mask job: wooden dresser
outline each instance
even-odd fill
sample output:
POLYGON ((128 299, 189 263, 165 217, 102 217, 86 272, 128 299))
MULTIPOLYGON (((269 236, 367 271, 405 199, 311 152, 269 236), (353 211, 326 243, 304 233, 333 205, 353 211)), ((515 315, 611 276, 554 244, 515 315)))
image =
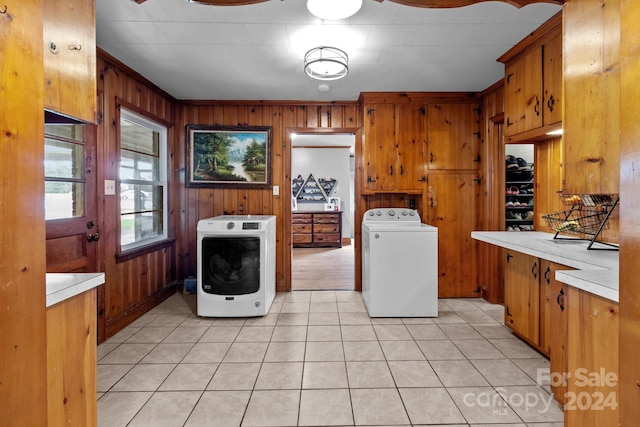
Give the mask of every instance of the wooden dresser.
POLYGON ((342 211, 316 211, 312 212, 292 212, 292 225, 293 247, 334 247, 338 248, 342 246, 342 211))

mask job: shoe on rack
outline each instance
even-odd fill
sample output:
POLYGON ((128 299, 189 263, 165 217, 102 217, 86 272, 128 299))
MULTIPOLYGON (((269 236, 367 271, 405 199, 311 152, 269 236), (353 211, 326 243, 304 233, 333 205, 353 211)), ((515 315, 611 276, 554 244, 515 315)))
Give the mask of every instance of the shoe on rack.
POLYGON ((518 164, 518 170, 524 171, 525 170, 530 171, 531 169, 527 161, 520 157, 519 156, 516 160, 517 166, 518 164))
POLYGON ((508 211, 507 213, 506 211, 506 219, 515 219, 515 216, 513 212, 512 211, 508 211))
POLYGON ((520 214, 519 212, 514 214, 514 219, 518 220, 522 220, 521 212, 520 214))
POLYGON ((513 156, 511 155, 507 155, 506 158, 506 168, 510 170, 517 170, 519 166, 518 163, 517 159, 513 156))
POLYGON ((514 207, 514 202, 510 199, 506 204, 505 206, 508 207, 514 207))

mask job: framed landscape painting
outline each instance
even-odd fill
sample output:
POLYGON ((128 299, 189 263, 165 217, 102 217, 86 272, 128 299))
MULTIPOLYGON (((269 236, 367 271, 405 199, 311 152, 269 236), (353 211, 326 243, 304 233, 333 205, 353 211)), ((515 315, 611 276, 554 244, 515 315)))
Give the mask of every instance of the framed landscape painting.
POLYGON ((186 183, 188 187, 270 187, 271 175, 271 127, 249 126, 221 126, 187 125, 187 179, 186 183))

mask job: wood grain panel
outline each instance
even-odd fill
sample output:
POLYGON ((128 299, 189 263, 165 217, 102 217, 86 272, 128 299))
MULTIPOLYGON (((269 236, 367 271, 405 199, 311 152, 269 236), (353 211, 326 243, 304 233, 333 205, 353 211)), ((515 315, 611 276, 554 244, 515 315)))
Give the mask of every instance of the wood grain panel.
POLYGON ((618 304, 572 287, 568 287, 567 350, 567 369, 569 376, 565 408, 565 425, 570 426, 585 426, 618 427, 618 402, 621 396, 618 392, 618 383, 620 376, 618 367, 619 329, 618 304), (598 381, 586 381, 584 377, 600 379, 598 381))
POLYGON ((638 190, 640 186, 640 120, 639 115, 640 85, 640 33, 637 26, 640 21, 640 2, 633 0, 622 0, 620 13, 621 21, 621 37, 620 42, 621 52, 620 131, 621 144, 620 197, 620 229, 625 231, 620 235, 619 309, 620 307, 619 363, 620 381, 619 385, 620 397, 619 422, 624 426, 633 425, 640 417, 640 407, 637 403, 640 399, 640 367, 637 356, 637 347, 640 340, 640 288, 637 284, 640 273, 640 197, 638 190))
POLYGON ((53 0, 45 0, 43 3, 44 9, 43 37, 44 43, 45 91, 45 108, 91 123, 96 121, 96 21, 94 0, 73 0, 61 2, 53 0))
POLYGON ((619 53, 620 19, 619 0, 568 1, 564 10, 564 111, 563 118, 565 159, 565 178, 564 191, 570 194, 616 194, 620 191, 619 164, 620 124, 616 118, 620 117, 620 62, 619 53))
POLYGON ((42 2, 38 0, 7 0, 0 5, 7 12, 0 14, 0 55, 2 62, 0 69, 0 180, 0 258, 2 265, 0 272, 0 426, 47 426, 46 404, 47 398, 45 292, 45 236, 43 172, 44 144, 43 106, 44 78, 42 64, 42 2))
POLYGON ((427 108, 427 123, 426 127, 428 142, 428 161, 429 169, 464 169, 468 170, 479 169, 481 164, 480 147, 482 135, 480 131, 480 104, 429 104, 427 108))
MULTIPOLYGON (((176 266, 182 262, 177 257, 173 246, 146 253, 123 262, 116 262, 116 256, 119 252, 119 200, 113 196, 105 196, 103 186, 98 184, 98 198, 101 204, 98 210, 98 221, 101 237, 101 252, 98 263, 98 269, 105 272, 105 283, 98 294, 98 341, 102 342, 141 314, 143 308, 148 309, 168 296, 166 290, 171 288, 176 276, 176 266)), ((103 52, 99 52, 98 65, 98 88, 102 101, 102 120, 98 127, 97 143, 100 166, 98 170, 98 182, 108 179, 117 180, 119 160, 117 126, 119 120, 117 104, 123 102, 148 115, 155 116, 157 121, 170 124, 174 122, 174 108, 175 100, 146 80, 123 66, 103 52)), ((168 134, 168 151, 173 162, 184 170, 185 146, 177 143, 184 140, 183 127, 179 130, 172 126, 168 134)), ((170 196, 169 216, 170 238, 176 234, 175 224, 182 223, 181 218, 183 214, 180 210, 181 194, 170 196)), ((179 167, 169 167, 170 189, 181 188, 184 181, 179 167)))
POLYGON ((47 309, 47 387, 48 425, 53 426, 69 425, 74 426, 97 426, 97 403, 95 393, 97 386, 96 361, 96 290, 92 289, 55 305, 47 309))

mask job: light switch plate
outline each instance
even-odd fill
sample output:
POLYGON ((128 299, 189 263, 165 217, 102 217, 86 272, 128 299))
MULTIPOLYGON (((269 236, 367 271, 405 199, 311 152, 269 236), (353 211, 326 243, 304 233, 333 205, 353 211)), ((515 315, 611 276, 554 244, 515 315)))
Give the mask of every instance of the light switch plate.
POLYGON ((273 188, 273 195, 277 196, 278 194, 279 196, 279 187, 278 185, 274 185, 273 188))
POLYGON ((104 194, 107 195, 114 195, 116 194, 115 185, 115 180, 105 180, 104 183, 104 194))

